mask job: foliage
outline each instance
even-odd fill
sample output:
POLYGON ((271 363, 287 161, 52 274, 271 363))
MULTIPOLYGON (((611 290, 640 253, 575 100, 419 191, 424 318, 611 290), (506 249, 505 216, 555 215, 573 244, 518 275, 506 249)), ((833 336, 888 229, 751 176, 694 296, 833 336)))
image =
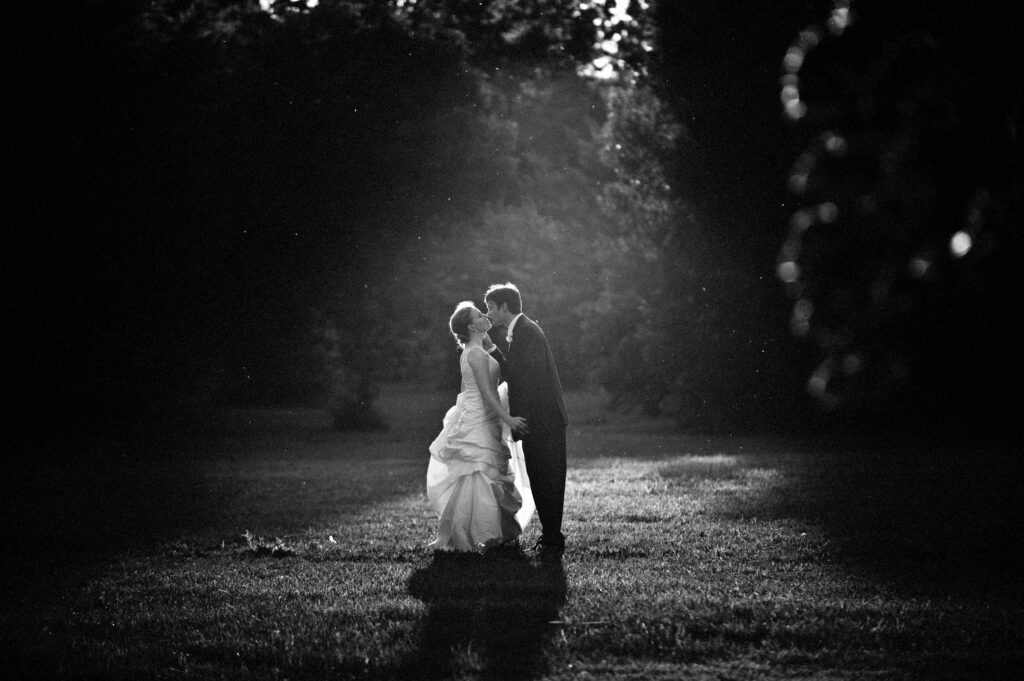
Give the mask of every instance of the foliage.
POLYGON ((386 427, 386 421, 373 405, 376 394, 375 381, 381 375, 375 368, 381 364, 385 356, 382 345, 384 334, 382 329, 374 324, 363 309, 355 309, 343 320, 321 320, 316 326, 321 334, 315 349, 323 371, 319 376, 322 394, 327 395, 327 411, 331 415, 333 426, 339 430, 380 430, 386 427))
MULTIPOLYGON (((83 3, 65 11, 41 10, 32 25, 40 37, 55 23, 72 39, 46 78, 53 84, 42 101, 25 96, 45 123, 34 184, 50 214, 25 217, 25 224, 56 224, 37 246, 55 260, 54 294, 32 298, 47 315, 22 352, 48 358, 32 397, 121 418, 127 403, 161 413, 179 403, 320 403, 333 412, 340 427, 377 427, 384 417, 372 407, 378 381, 415 378, 451 385, 455 354, 444 323, 457 300, 476 299, 489 282, 513 280, 525 290, 528 311, 548 329, 566 385, 601 384, 624 409, 636 404, 646 413, 670 412, 686 427, 729 427, 741 415, 772 409, 789 385, 786 360, 771 326, 779 318, 757 265, 764 214, 737 227, 718 215, 692 211, 698 190, 685 179, 710 159, 688 136, 692 120, 667 75, 678 46, 671 31, 659 40, 652 17, 696 10, 663 2, 653 15, 636 1, 623 16, 612 2, 418 0, 414 2, 163 0, 151 3, 83 3)), ((25 264, 16 278, 27 292, 46 279, 25 264)), ((47 42, 39 37, 25 53, 42 60, 47 42)), ((698 101, 706 114, 716 99, 698 101)))
POLYGON ((514 278, 532 294, 533 313, 549 324, 570 385, 587 380, 587 366, 604 362, 598 355, 582 356, 574 346, 583 312, 565 312, 609 283, 596 281, 595 250, 611 246, 608 230, 624 231, 639 207, 624 201, 602 207, 598 197, 616 177, 602 151, 607 107, 601 89, 636 89, 629 79, 603 87, 583 75, 583 66, 612 49, 616 64, 642 74, 651 32, 644 22, 615 14, 605 3, 439 2, 273 2, 265 12, 253 2, 155 2, 142 14, 131 44, 142 144, 162 169, 153 182, 176 188, 161 223, 198 219, 197 239, 230 282, 231 305, 207 312, 216 327, 229 312, 243 328, 216 355, 223 372, 221 396, 230 399, 299 399, 319 394, 343 425, 375 421, 370 404, 376 379, 443 367, 446 343, 416 344, 420 329, 439 329, 454 301, 480 294, 461 292, 450 266, 488 254, 491 261, 475 284, 514 278), (409 339, 398 339, 378 316, 384 310, 416 304, 434 316, 416 321, 409 339), (259 337, 271 320, 273 343, 259 337), (408 268, 414 257, 427 267, 408 268))
MULTIPOLYGON (((603 159, 614 171, 614 181, 604 185, 600 198, 611 246, 599 252, 599 266, 604 282, 600 295, 590 305, 591 316, 585 329, 592 345, 609 358, 601 367, 602 383, 620 399, 638 400, 647 413, 656 414, 672 380, 678 352, 671 349, 670 331, 663 322, 661 310, 668 302, 671 277, 687 267, 676 260, 683 239, 695 237, 694 230, 673 200, 664 167, 681 132, 661 103, 647 91, 621 89, 608 92, 609 119, 603 130, 603 159)), ((691 242, 694 252, 689 254, 696 260, 700 244, 691 242)))
MULTIPOLYGON (((581 75, 578 63, 521 51, 506 35, 506 51, 496 50, 490 20, 461 17, 458 12, 428 12, 429 3, 418 3, 404 21, 424 20, 424 11, 466 37, 467 73, 475 74, 477 91, 430 121, 432 134, 444 141, 433 161, 439 176, 453 179, 444 208, 412 216, 415 227, 380 239, 389 254, 381 300, 388 308, 405 310, 409 337, 390 339, 383 375, 399 378, 454 375, 445 321, 456 300, 478 299, 487 282, 515 280, 525 292, 528 312, 543 323, 559 357, 563 381, 571 386, 598 380, 627 402, 635 398, 628 385, 615 383, 611 374, 628 370, 609 344, 594 341, 615 316, 631 314, 628 308, 606 309, 602 318, 593 302, 628 282, 628 290, 660 287, 659 275, 642 264, 671 240, 671 191, 659 166, 669 159, 679 128, 669 122, 650 91, 627 78, 603 85, 581 75), (650 119, 651 132, 635 134, 622 121, 650 119), (641 280, 630 276, 641 271, 650 274, 641 280)), ((512 24, 537 20, 528 10, 525 19, 509 4, 506 15, 490 15, 507 32, 512 24)), ((336 308, 344 306, 346 280, 340 281, 336 308)))
POLYGON ((245 541, 246 547, 239 555, 243 555, 249 557, 268 557, 279 558, 292 557, 296 555, 296 550, 288 546, 283 539, 276 537, 271 541, 262 537, 258 537, 246 530, 240 537, 245 541))
POLYGON ((572 387, 595 381, 609 390, 622 407, 641 401, 647 413, 658 413, 682 366, 693 358, 683 354, 708 345, 699 337, 692 346, 677 347, 670 338, 675 329, 667 319, 693 310, 670 308, 678 292, 671 282, 696 275, 706 245, 666 181, 664 165, 671 161, 681 129, 648 89, 627 84, 594 85, 569 73, 497 81, 490 86, 488 115, 512 127, 510 152, 521 161, 507 177, 520 200, 465 218, 449 213, 414 238, 408 236, 387 275, 394 285, 389 299, 412 314, 410 338, 395 340, 396 354, 420 352, 425 366, 451 370, 451 364, 441 361, 450 346, 444 323, 455 300, 477 300, 488 283, 513 280, 523 289, 526 311, 541 321, 558 358, 563 383, 572 387))
POLYGON ((1013 395, 1021 377, 1011 330, 1021 323, 1024 168, 1020 43, 1021 13, 1009 7, 980 13, 966 3, 953 3, 939 11, 924 2, 882 7, 874 3, 836 2, 827 23, 812 24, 795 40, 785 58, 782 97, 787 113, 809 143, 789 172, 789 187, 801 204, 791 217, 789 234, 779 254, 779 273, 793 302, 791 328, 816 349, 819 363, 809 376, 806 390, 827 409, 878 410, 913 398, 944 419, 951 411, 992 423, 1017 420, 1013 395))
POLYGON ((779 390, 772 387, 779 375, 768 370, 780 358, 771 338, 760 334, 763 324, 756 311, 771 309, 763 276, 752 277, 738 266, 735 254, 726 250, 709 225, 698 219, 671 183, 679 176, 680 148, 689 140, 673 111, 648 88, 621 88, 608 91, 609 118, 603 130, 603 158, 615 175, 602 189, 601 204, 606 221, 609 247, 597 250, 605 283, 597 298, 587 305, 584 349, 596 357, 601 384, 612 393, 616 405, 627 409, 636 404, 647 415, 670 413, 683 427, 708 431, 733 430, 759 426, 773 415, 779 390))

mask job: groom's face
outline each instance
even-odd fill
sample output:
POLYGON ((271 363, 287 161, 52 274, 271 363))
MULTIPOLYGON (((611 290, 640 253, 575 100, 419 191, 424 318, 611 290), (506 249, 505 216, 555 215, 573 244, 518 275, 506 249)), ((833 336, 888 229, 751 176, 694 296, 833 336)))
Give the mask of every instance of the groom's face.
POLYGON ((500 308, 495 305, 493 301, 487 299, 486 303, 487 309, 487 316, 495 327, 507 326, 508 319, 507 318, 507 304, 503 304, 500 308))

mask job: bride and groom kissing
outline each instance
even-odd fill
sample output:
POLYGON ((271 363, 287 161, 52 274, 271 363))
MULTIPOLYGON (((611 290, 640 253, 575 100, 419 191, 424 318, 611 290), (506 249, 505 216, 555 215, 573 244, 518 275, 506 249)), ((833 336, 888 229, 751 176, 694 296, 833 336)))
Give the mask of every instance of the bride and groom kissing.
POLYGON ((516 545, 536 509, 541 525, 541 536, 534 549, 541 560, 561 560, 566 540, 561 530, 566 473, 566 414, 562 390, 552 353, 541 327, 522 312, 522 297, 514 283, 492 285, 485 293, 486 314, 469 301, 459 303, 448 323, 460 349, 461 389, 454 406, 445 415, 441 432, 429 447, 431 456, 427 472, 427 495, 439 517, 436 539, 429 546, 439 550, 484 552, 497 547, 516 545), (507 357, 487 333, 493 328, 506 328, 507 357))

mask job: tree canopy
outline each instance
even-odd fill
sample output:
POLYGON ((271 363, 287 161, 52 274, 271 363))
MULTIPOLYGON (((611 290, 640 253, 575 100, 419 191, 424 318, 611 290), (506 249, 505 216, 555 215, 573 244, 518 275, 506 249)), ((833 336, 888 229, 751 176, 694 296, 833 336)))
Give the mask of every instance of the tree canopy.
POLYGON ((622 407, 672 415, 684 426, 725 429, 797 420, 814 399, 827 409, 887 408, 906 396, 963 392, 978 377, 1007 389, 1020 299, 1020 62, 1012 35, 1021 18, 1008 10, 990 21, 911 5, 899 10, 843 2, 663 3, 596 1, 300 0, 95 0, 65 6, 19 2, 7 10, 25 68, 10 75, 16 236, 9 252, 10 317, 19 322, 20 381, 31 405, 52 404, 97 425, 159 410, 229 401, 331 403, 340 426, 377 425, 370 406, 379 380, 450 381, 455 351, 444 324, 458 300, 480 301, 487 284, 513 280, 523 289, 528 312, 548 330, 568 386, 601 386, 622 407), (971 46, 988 33, 998 37, 984 54, 971 46))

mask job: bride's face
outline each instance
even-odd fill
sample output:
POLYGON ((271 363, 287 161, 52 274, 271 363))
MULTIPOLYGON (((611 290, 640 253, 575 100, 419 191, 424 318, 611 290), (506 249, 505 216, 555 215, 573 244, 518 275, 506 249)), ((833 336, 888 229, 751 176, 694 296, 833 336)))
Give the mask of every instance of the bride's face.
POLYGON ((474 330, 483 333, 487 332, 492 326, 491 321, 481 312, 477 309, 473 309, 471 320, 469 324, 470 330, 474 330))

